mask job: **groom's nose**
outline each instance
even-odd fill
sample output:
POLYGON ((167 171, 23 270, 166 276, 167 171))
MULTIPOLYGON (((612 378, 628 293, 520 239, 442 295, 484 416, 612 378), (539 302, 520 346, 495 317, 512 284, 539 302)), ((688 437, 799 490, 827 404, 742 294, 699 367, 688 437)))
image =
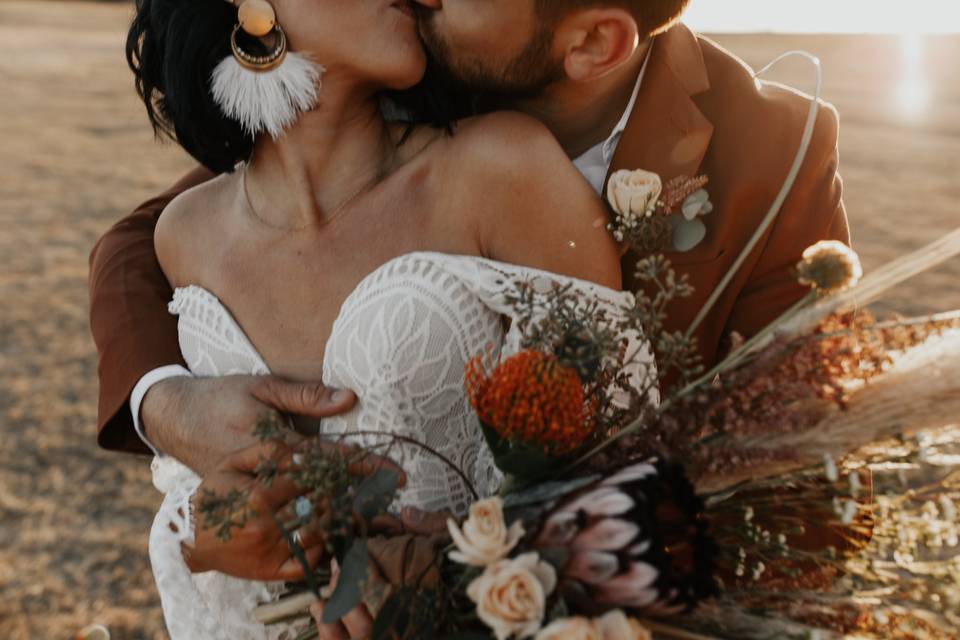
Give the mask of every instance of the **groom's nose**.
POLYGON ((416 3, 433 10, 439 10, 442 6, 444 0, 412 0, 416 3))

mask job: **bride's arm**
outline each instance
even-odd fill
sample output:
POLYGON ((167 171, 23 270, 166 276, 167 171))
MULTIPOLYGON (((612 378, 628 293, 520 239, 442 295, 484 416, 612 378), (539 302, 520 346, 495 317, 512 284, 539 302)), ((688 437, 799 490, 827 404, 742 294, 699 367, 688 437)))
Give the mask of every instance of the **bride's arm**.
POLYGON ((572 163, 551 133, 540 123, 524 115, 512 113, 498 113, 468 121, 453 138, 462 151, 457 156, 470 158, 469 170, 464 171, 462 162, 457 164, 461 173, 458 187, 468 195, 460 198, 470 222, 475 225, 481 254, 494 260, 531 267, 593 282, 617 290, 621 289, 620 248, 606 228, 609 218, 604 204, 572 163))

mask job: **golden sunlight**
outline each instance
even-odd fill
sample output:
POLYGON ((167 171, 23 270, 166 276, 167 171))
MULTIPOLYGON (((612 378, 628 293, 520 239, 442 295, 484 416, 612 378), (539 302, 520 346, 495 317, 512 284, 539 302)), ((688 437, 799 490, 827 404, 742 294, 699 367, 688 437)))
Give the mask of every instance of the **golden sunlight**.
POLYGON ((929 108, 932 98, 932 88, 928 79, 925 64, 925 40, 923 36, 917 33, 908 33, 901 36, 901 58, 900 83, 897 89, 897 103, 902 114, 909 119, 916 120, 925 115, 929 108))
POLYGON ((756 32, 760 31, 822 33, 960 33, 960 4, 952 0, 914 0, 906 4, 899 0, 807 0, 801 3, 796 2, 763 0, 692 0, 685 22, 697 29, 706 32, 756 32))

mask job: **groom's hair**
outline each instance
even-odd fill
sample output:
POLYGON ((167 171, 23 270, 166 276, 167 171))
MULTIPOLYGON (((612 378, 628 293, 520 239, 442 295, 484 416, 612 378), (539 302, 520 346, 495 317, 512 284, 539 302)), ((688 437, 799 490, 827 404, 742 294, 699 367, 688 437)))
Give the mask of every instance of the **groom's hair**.
POLYGON ((553 22, 557 21, 573 10, 605 5, 610 6, 619 6, 631 12, 637 21, 642 35, 647 36, 654 35, 667 29, 682 15, 690 0, 536 0, 536 5, 539 15, 553 22))

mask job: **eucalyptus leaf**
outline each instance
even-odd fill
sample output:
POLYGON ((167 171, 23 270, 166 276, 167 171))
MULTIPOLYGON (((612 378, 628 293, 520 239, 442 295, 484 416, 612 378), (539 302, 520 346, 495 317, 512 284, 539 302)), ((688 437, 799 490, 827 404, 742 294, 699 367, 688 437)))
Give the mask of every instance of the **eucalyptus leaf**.
POLYGON ((537 505, 532 506, 526 506, 507 509, 504 509, 504 519, 506 524, 510 526, 518 520, 524 524, 524 529, 528 531, 536 529, 541 525, 546 511, 544 507, 537 505))
POLYGON ((507 495, 503 499, 504 508, 514 508, 544 503, 563 497, 595 482, 601 478, 597 475, 592 475, 568 480, 564 480, 544 482, 507 495))
POLYGON ((685 252, 691 250, 701 243, 706 235, 707 229, 705 224, 699 219, 684 220, 677 225, 673 233, 673 248, 679 252, 685 252))
POLYGON ((485 423, 481 423, 481 427, 486 441, 495 458, 499 455, 507 453, 510 449, 509 442, 502 438, 500 436, 494 429, 485 423))
POLYGON ((359 486, 354 501, 354 510, 369 523, 374 517, 383 514, 395 496, 399 482, 399 476, 395 471, 388 469, 379 469, 372 475, 366 478, 359 486))
POLYGON ((505 473, 511 475, 522 484, 544 478, 553 472, 557 472, 569 465, 567 460, 551 456, 537 449, 520 445, 515 445, 507 452, 495 455, 495 462, 498 468, 505 473))
POLYGON ((567 548, 559 547, 548 547, 544 548, 539 548, 538 552, 541 558, 555 568, 559 574, 566 566, 569 560, 571 551, 567 548))
POLYGON ((336 589, 324 606, 323 617, 323 624, 331 624, 335 623, 361 603, 363 591, 368 578, 369 562, 369 554, 366 541, 362 539, 357 539, 346 553, 341 563, 339 577, 336 589))
POLYGON ((379 612, 374 622, 371 640, 388 640, 394 634, 402 638, 410 621, 410 613, 412 609, 415 593, 412 588, 406 587, 399 590, 388 598, 379 612))
POLYGON ((558 597, 553 605, 548 610, 545 623, 547 623, 566 618, 570 616, 570 611, 563 597, 558 597))

